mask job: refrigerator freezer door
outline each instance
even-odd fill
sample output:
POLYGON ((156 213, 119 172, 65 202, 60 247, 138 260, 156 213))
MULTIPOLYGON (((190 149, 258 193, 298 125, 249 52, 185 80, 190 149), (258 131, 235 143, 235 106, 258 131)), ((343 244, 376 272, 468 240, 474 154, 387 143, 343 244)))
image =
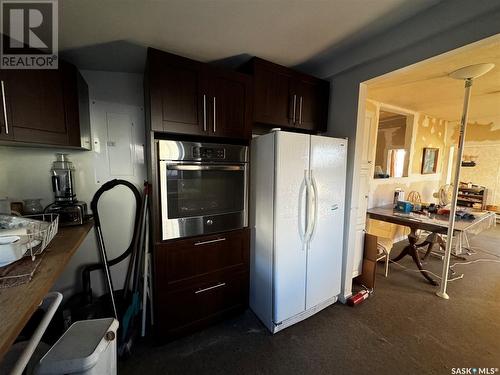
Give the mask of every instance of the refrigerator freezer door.
POLYGON ((309 169, 309 156, 310 136, 294 133, 276 132, 276 149, 275 184, 274 231, 275 235, 274 242, 274 301, 273 322, 278 323, 304 311, 305 307, 306 265, 306 257, 307 251, 303 245, 305 226, 305 175, 309 169))
POLYGON ((306 309, 313 307, 324 301, 340 294, 342 258, 342 251, 344 216, 345 183, 346 169, 347 140, 317 136, 311 136, 311 147, 310 174, 315 186, 316 196, 313 231, 310 239, 307 260, 307 276, 306 309))

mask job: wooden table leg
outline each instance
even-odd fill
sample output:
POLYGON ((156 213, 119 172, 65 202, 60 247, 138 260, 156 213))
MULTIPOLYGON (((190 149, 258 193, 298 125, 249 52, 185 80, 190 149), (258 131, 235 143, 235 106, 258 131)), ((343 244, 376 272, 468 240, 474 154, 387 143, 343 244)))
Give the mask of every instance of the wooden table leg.
POLYGON ((406 255, 411 255, 414 262, 417 266, 421 273, 431 284, 435 286, 439 285, 429 274, 429 273, 425 271, 423 267, 418 253, 418 249, 417 245, 418 237, 416 233, 416 228, 410 228, 410 234, 408 235, 408 239, 410 244, 404 248, 401 252, 393 261, 397 262, 401 259, 406 255))

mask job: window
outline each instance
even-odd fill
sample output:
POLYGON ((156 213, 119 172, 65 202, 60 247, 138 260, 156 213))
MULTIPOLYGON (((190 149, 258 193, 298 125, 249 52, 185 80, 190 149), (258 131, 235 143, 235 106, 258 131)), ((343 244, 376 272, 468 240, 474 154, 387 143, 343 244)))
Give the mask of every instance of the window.
POLYGON ((388 157, 387 170, 387 174, 392 177, 404 177, 404 170, 406 155, 406 149, 391 149, 388 153, 388 157))

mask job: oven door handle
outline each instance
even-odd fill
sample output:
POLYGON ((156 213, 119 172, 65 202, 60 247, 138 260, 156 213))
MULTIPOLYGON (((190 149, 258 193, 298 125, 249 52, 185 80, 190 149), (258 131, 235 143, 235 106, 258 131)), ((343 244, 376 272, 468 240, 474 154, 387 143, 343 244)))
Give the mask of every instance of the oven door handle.
POLYGON ((193 171, 207 170, 220 171, 240 171, 245 169, 245 165, 210 165, 188 164, 167 164, 167 170, 193 171))

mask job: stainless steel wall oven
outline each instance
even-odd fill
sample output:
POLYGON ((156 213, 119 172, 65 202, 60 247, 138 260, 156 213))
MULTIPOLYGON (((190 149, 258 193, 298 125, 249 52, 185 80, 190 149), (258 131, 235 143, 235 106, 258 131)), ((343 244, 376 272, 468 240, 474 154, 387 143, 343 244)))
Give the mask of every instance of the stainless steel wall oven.
POLYGON ((159 140, 159 164, 162 236, 163 240, 206 234, 241 228, 247 226, 248 178, 248 147, 239 145, 159 140))

